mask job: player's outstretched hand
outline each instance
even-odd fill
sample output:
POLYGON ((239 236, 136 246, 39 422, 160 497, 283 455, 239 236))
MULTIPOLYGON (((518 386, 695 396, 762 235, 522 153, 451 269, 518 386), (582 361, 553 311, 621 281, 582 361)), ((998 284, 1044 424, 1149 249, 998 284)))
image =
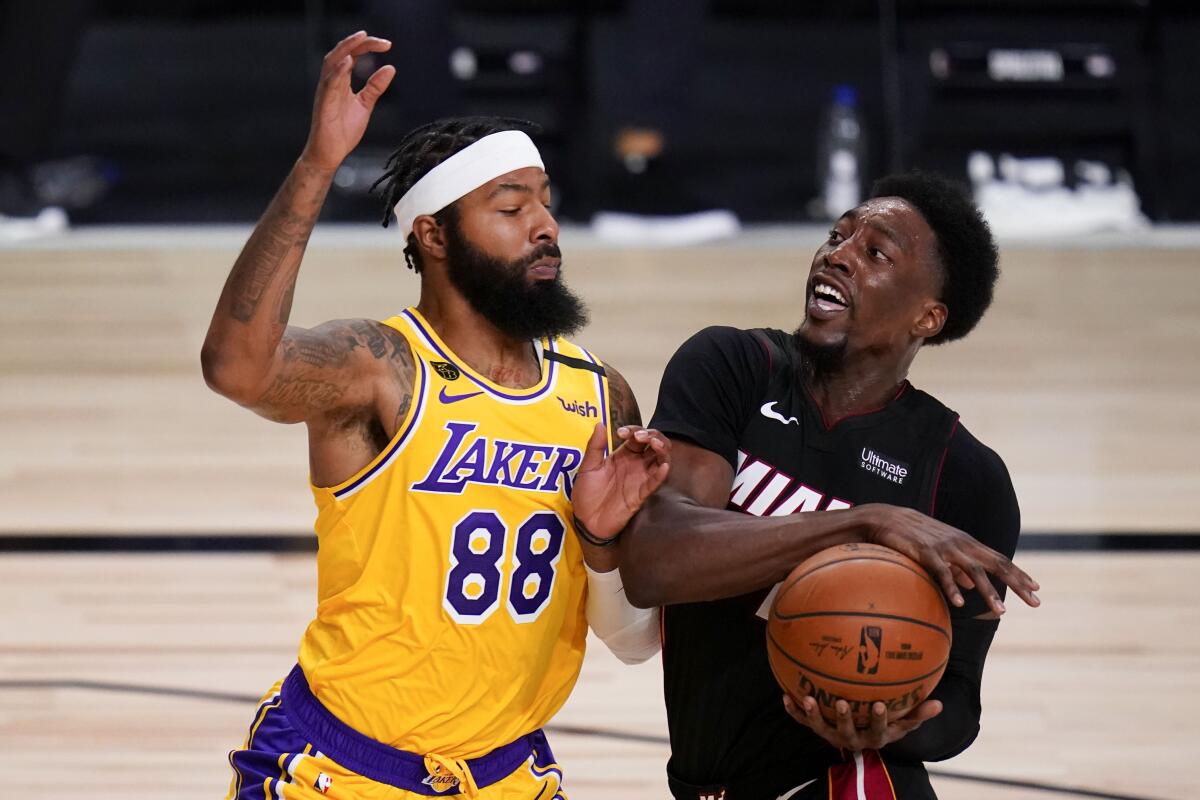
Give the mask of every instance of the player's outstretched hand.
POLYGON ((1036 581, 1002 554, 983 544, 966 533, 914 510, 881 504, 859 506, 871 521, 868 525, 868 542, 897 550, 923 565, 938 582, 952 605, 962 606, 964 601, 959 587, 978 590, 995 614, 1003 614, 1005 610, 1002 600, 988 577, 988 573, 995 575, 1031 606, 1041 605, 1035 592, 1041 588, 1036 581))
POLYGON ((575 481, 572 496, 575 516, 586 525, 590 533, 600 538, 608 539, 618 535, 648 497, 665 481, 670 467, 671 441, 658 431, 634 425, 623 426, 617 430, 617 437, 622 443, 609 457, 604 456, 607 433, 603 424, 597 422, 575 481))
POLYGON ((870 749, 879 749, 902 738, 925 722, 941 713, 943 706, 938 700, 926 700, 899 719, 889 722, 885 704, 881 702, 873 703, 868 727, 856 729, 848 702, 841 700, 836 701, 837 722, 834 726, 824 719, 814 698, 805 696, 798 705, 786 692, 783 699, 785 709, 796 721, 812 730, 833 746, 844 750, 859 751, 870 749))
POLYGON ((391 41, 370 36, 364 31, 358 31, 339 42, 324 58, 315 98, 310 131, 302 160, 316 168, 335 170, 361 140, 376 102, 392 81, 396 72, 393 66, 385 65, 374 72, 357 94, 351 88, 351 74, 355 60, 368 53, 385 52, 391 48, 391 41))

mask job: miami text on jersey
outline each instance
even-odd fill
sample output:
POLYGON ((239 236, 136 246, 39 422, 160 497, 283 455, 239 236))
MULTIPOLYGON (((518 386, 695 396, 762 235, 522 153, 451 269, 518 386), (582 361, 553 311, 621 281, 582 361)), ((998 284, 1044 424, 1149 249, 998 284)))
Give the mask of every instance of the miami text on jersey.
POLYGON ((827 498, 824 492, 808 486, 765 462, 738 450, 738 467, 731 490, 730 505, 747 513, 757 516, 782 516, 803 511, 844 509, 851 507, 852 503, 836 498, 827 498))

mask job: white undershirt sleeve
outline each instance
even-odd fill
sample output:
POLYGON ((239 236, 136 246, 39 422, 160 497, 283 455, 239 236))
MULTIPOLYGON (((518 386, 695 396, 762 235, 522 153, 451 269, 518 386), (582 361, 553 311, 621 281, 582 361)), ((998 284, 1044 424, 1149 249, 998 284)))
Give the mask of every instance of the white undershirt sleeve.
POLYGON ((619 570, 603 573, 595 571, 585 565, 588 579, 588 593, 586 607, 587 620, 592 630, 621 661, 627 664, 636 664, 645 661, 661 649, 659 608, 639 609, 628 603, 619 570))

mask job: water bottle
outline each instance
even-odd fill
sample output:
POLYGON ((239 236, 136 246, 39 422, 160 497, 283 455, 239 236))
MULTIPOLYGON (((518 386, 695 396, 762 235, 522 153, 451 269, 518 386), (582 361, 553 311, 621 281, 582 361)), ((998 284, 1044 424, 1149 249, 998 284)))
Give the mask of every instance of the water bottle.
POLYGON ((820 187, 819 210, 825 219, 837 219, 846 211, 857 206, 862 200, 862 179, 865 151, 865 140, 859 112, 857 91, 853 86, 839 85, 834 88, 832 103, 824 119, 824 127, 820 134, 818 172, 820 187))

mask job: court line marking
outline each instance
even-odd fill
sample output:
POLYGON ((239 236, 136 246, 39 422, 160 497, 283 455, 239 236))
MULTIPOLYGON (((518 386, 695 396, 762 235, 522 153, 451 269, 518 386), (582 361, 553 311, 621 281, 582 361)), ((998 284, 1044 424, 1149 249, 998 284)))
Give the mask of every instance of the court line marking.
MULTIPOLYGON (((262 697, 255 695, 206 690, 87 680, 70 679, 18 680, 0 680, 0 690, 80 690, 140 694, 243 704, 251 706, 261 703, 262 697)), ((928 769, 929 776, 971 782, 1100 800, 1166 800, 1161 798, 1110 793, 1078 787, 1061 786, 1017 779, 1009 779, 936 769, 928 769)), ((582 736, 620 741, 662 745, 669 745, 669 737, 580 726, 562 725, 547 725, 544 730, 553 734, 582 736)))
MULTIPOLYGON (((154 532, 117 534, 79 532, 49 532, 42 533, 0 533, 0 553, 102 552, 145 553, 316 553, 317 539, 314 533, 231 533, 214 535, 174 534, 154 532)), ((1200 550, 1200 531, 1155 532, 1114 531, 1110 532, 1045 532, 1029 531, 1021 534, 1016 555, 1032 552, 1167 552, 1200 550)))

